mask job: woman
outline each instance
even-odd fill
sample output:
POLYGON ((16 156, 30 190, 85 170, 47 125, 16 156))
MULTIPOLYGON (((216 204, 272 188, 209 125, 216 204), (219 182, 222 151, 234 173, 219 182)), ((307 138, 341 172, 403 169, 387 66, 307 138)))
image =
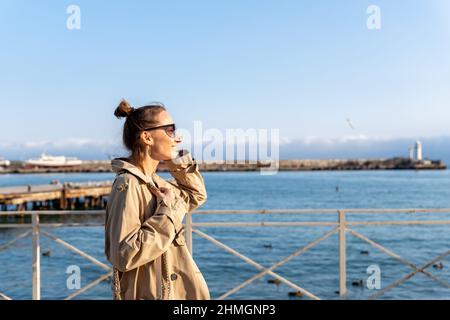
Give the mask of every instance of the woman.
POLYGON ((107 205, 105 229, 105 253, 114 268, 113 285, 113 295, 115 299, 210 299, 208 287, 185 244, 182 221, 186 212, 191 212, 206 201, 206 192, 204 182, 197 165, 187 151, 176 152, 175 147, 182 141, 175 135, 175 125, 171 117, 162 104, 155 104, 134 109, 126 101, 122 101, 113 114, 119 118, 126 117, 123 132, 123 142, 131 154, 129 158, 119 158, 112 160, 112 168, 117 173, 107 205), (159 177, 155 172, 160 161, 164 161, 175 181, 166 181, 159 177))

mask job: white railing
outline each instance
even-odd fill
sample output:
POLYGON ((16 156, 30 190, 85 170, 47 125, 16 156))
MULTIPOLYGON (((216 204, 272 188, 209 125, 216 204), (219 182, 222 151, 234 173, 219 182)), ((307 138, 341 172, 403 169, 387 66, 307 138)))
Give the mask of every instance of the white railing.
MULTIPOLYGON (((450 254, 450 249, 419 266, 414 264, 387 248, 354 230, 353 226, 445 225, 450 225, 450 219, 444 220, 394 220, 372 221, 346 221, 346 214, 388 214, 411 213, 435 213, 450 214, 450 209, 280 209, 278 210, 202 210, 186 215, 185 226, 186 243, 189 250, 193 254, 193 233, 205 239, 222 249, 236 256, 258 269, 258 273, 220 296, 216 299, 224 299, 242 289, 265 275, 270 275, 290 287, 313 299, 320 299, 317 295, 286 279, 273 271, 277 268, 305 252, 334 234, 338 234, 339 270, 339 294, 343 299, 347 293, 346 240, 347 234, 357 237, 409 267, 413 270, 406 275, 373 294, 369 299, 374 299, 378 298, 388 291, 410 279, 417 274, 421 273, 450 290, 450 284, 430 273, 427 269, 450 254), (322 236, 295 251, 267 269, 257 262, 219 241, 198 228, 205 227, 282 227, 302 227, 331 227, 322 236), (199 215, 214 214, 259 214, 263 215, 272 214, 337 214, 337 222, 318 221, 276 222, 193 222, 193 214, 199 215)), ((0 251, 5 250, 17 241, 32 234, 32 299, 40 300, 40 251, 39 236, 44 236, 87 259, 108 272, 67 297, 66 299, 71 299, 95 286, 110 277, 112 273, 111 267, 63 240, 41 229, 45 227, 49 228, 66 227, 96 227, 103 226, 103 223, 39 223, 39 217, 45 215, 62 216, 67 214, 76 215, 104 215, 104 211, 30 211, 20 212, 21 215, 31 216, 31 229, 26 231, 5 244, 0 244, 0 251)), ((19 228, 30 229, 30 224, 14 223, 0 223, 0 228, 19 228)), ((15 216, 17 212, 0 212, 0 216, 15 216)), ((0 292, 0 299, 11 299, 5 294, 0 292)))

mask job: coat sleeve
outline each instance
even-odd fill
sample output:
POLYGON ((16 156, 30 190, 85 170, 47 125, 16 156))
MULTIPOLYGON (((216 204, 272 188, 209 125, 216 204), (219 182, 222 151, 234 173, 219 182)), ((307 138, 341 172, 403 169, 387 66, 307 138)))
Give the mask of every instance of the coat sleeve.
POLYGON ((106 217, 105 230, 105 252, 108 259, 118 270, 125 272, 136 268, 154 260, 168 250, 176 235, 177 230, 181 229, 183 218, 187 209, 186 204, 179 197, 169 208, 162 200, 157 206, 155 214, 143 222, 140 219, 140 213, 144 211, 140 193, 140 186, 136 179, 130 178, 118 178, 114 184, 109 198, 106 217))
POLYGON ((188 205, 188 212, 193 211, 205 202, 207 198, 207 195, 204 180, 199 170, 198 165, 187 150, 183 150, 183 155, 179 156, 173 160, 165 162, 171 175, 175 178, 175 181, 168 181, 179 190, 179 195, 188 205))

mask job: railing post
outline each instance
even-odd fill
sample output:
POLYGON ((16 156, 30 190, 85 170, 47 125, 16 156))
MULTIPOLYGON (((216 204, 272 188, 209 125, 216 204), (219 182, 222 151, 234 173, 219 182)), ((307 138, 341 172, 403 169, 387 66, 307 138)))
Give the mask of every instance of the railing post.
POLYGON ((185 236, 187 247, 192 256, 193 255, 192 246, 192 215, 191 213, 187 213, 186 216, 186 229, 185 236))
POLYGON ((40 300, 40 255, 39 232, 39 216, 37 213, 33 213, 32 216, 32 260, 33 258, 32 265, 32 300, 40 300))
POLYGON ((339 294, 341 298, 345 296, 347 288, 346 287, 346 238, 345 233, 346 231, 345 212, 341 210, 338 211, 339 215, 339 294))

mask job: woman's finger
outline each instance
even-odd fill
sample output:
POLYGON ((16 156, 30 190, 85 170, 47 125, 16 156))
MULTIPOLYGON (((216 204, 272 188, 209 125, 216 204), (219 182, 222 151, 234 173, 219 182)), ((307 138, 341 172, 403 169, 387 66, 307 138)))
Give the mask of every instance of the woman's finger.
POLYGON ((150 189, 151 193, 152 193, 157 197, 164 197, 164 195, 160 192, 161 191, 157 189, 159 188, 153 187, 148 188, 150 189))
POLYGON ((165 198, 165 195, 160 192, 156 191, 153 193, 157 198, 165 198))

